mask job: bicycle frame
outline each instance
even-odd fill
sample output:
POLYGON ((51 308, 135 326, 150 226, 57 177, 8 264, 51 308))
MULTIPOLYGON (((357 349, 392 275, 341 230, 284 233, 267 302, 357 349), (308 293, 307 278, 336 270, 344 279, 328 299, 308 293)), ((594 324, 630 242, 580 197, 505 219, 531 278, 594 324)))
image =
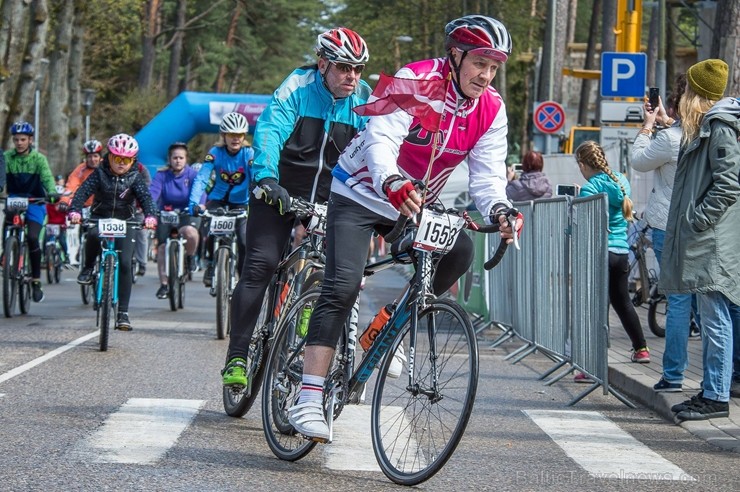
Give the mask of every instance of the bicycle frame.
POLYGON ((114 279, 112 289, 112 304, 117 307, 118 301, 119 267, 119 259, 118 252, 115 248, 115 238, 106 238, 101 240, 101 247, 102 249, 99 261, 99 271, 96 289, 96 302, 99 307, 102 299, 103 287, 103 281, 105 269, 105 261, 109 256, 113 256, 114 260, 114 279))

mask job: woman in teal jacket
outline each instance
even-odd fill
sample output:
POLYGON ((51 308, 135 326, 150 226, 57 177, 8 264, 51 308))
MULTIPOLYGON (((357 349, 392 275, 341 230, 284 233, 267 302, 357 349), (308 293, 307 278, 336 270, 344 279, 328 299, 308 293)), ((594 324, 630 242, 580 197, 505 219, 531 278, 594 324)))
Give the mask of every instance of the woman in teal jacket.
POLYGON ((600 145, 593 141, 586 141, 577 148, 575 155, 581 173, 588 183, 581 188, 579 196, 589 196, 603 193, 607 195, 609 211, 608 243, 609 255, 609 300, 631 341, 633 348, 631 360, 637 363, 650 363, 650 357, 640 320, 631 301, 628 289, 629 265, 629 248, 627 230, 629 221, 633 220, 630 183, 623 175, 610 169, 603 150, 600 145))

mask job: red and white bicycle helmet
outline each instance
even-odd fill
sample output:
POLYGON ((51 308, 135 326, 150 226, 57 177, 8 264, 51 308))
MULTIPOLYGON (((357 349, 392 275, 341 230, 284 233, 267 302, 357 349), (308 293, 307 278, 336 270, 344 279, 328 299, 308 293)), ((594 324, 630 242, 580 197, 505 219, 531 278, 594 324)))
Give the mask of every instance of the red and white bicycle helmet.
POLYGON ((83 144, 83 152, 87 155, 94 153, 101 153, 103 149, 102 143, 99 140, 91 139, 83 144))
POLYGON ((107 147, 110 153, 124 157, 134 157, 138 154, 139 148, 138 142, 131 136, 127 134, 122 133, 112 136, 107 143, 107 147))
POLYGON ((354 66, 364 64, 369 60, 369 52, 366 44, 363 38, 355 32, 347 28, 341 27, 340 28, 332 29, 317 36, 316 52, 318 56, 323 57, 332 62, 346 63, 354 66))
POLYGON ((504 25, 499 21, 490 17, 479 15, 470 15, 459 18, 448 23, 445 28, 445 48, 448 53, 451 48, 457 48, 468 53, 484 56, 502 62, 506 62, 512 51, 512 39, 504 25))

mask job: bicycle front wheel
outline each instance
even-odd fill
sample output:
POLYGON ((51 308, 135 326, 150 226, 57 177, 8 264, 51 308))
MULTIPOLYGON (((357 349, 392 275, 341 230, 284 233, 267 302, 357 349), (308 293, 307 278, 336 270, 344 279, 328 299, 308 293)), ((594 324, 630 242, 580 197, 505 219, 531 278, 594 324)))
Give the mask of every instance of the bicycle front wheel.
POLYGON ((479 364, 477 344, 474 331, 466 314, 459 305, 447 300, 435 300, 420 312, 418 318, 418 330, 414 352, 414 374, 410 385, 406 364, 399 379, 389 379, 387 375, 397 347, 402 346, 409 356, 410 322, 403 328, 389 350, 380 369, 372 402, 371 430, 374 451, 381 469, 392 482, 404 485, 416 485, 430 478, 440 470, 452 455, 462 437, 471 414, 477 388, 479 364))
POLYGON ((100 329, 99 339, 100 351, 107 351, 108 345, 111 321, 113 313, 113 305, 112 301, 114 280, 115 258, 111 255, 106 257, 101 274, 100 279, 103 283, 102 288, 102 295, 98 309, 99 321, 99 331, 100 329))
POLYGON ((220 248, 217 254, 217 263, 215 275, 217 304, 216 323, 217 339, 224 339, 229 330, 229 316, 230 310, 229 287, 231 280, 229 276, 229 251, 225 248, 220 248))
POLYGON ((180 294, 179 266, 179 243, 175 241, 171 241, 169 245, 168 258, 169 258, 168 265, 169 272, 168 277, 168 284, 169 288, 168 295, 171 311, 175 311, 178 309, 178 305, 180 294))
POLYGON ((30 311, 31 299, 31 277, 29 251, 27 243, 25 243, 20 246, 20 253, 19 258, 22 262, 22 266, 19 267, 18 272, 18 293, 19 309, 22 314, 26 314, 30 311))
POLYGON ((282 317, 276 331, 264 369, 264 379, 262 389, 262 416, 263 428, 268 445, 272 451, 278 458, 289 461, 296 461, 307 455, 317 443, 305 439, 297 433, 288 420, 287 411, 298 399, 302 385, 302 378, 305 342, 305 331, 304 327, 320 294, 320 290, 312 290, 307 292, 294 302, 282 317))
POLYGON ((3 307, 5 317, 9 318, 14 315, 18 285, 18 275, 19 243, 17 237, 11 235, 6 239, 4 247, 3 280, 3 307))
POLYGON ((46 246, 45 251, 45 259, 47 275, 47 281, 50 285, 54 283, 55 257, 55 250, 54 246, 50 244, 46 246))

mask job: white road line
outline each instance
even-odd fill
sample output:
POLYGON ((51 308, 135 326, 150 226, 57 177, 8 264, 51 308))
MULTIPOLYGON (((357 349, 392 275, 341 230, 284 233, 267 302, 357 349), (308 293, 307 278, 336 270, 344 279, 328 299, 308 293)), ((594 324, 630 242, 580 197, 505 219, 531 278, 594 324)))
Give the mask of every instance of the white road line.
POLYGON ((598 478, 696 481, 693 477, 674 464, 653 451, 623 430, 599 412, 578 411, 522 410, 527 415, 563 449, 565 453, 592 476, 598 478))
POLYGON ((81 344, 90 339, 99 336, 99 330, 81 337, 69 343, 50 352, 27 363, 17 367, 5 373, 0 375, 0 384, 31 369, 36 366, 81 344))
POLYGON ((119 410, 108 417, 101 428, 88 438, 77 449, 75 454, 84 460, 103 463, 153 464, 165 454, 175 443, 181 434, 188 426, 201 407, 205 404, 205 400, 161 399, 130 398, 119 410))
POLYGON ((335 470, 380 471, 372 447, 370 419, 371 405, 346 405, 343 409, 341 414, 334 422, 334 439, 330 445, 321 446, 327 468, 335 470))

